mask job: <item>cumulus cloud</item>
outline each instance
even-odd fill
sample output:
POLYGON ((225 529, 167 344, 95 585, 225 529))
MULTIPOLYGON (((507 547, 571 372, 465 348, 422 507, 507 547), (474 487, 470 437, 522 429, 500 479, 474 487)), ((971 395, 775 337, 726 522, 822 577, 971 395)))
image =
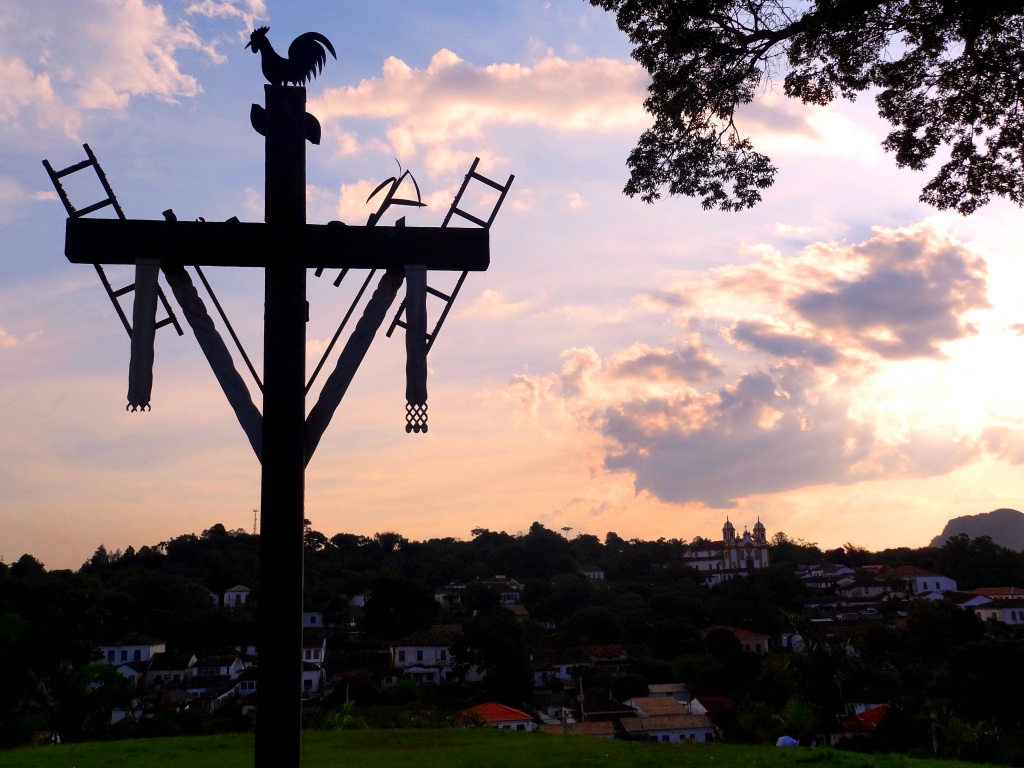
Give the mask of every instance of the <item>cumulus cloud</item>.
POLYGON ((9 15, 0 29, 0 40, 9 57, 0 59, 0 73, 6 85, 0 100, 0 121, 28 129, 58 127, 73 138, 81 124, 83 110, 97 109, 124 111, 132 97, 148 97, 168 101, 195 96, 201 89, 195 77, 182 71, 176 54, 187 49, 205 52, 214 62, 223 59, 183 18, 169 18, 162 5, 141 0, 84 0, 71 6, 54 0, 38 0, 35 13, 9 15))
POLYGON ((788 256, 767 245, 749 249, 752 260, 702 273, 684 273, 673 283, 633 298, 633 312, 665 315, 667 328, 684 326, 689 334, 681 340, 635 342, 603 356, 588 347, 566 351, 560 371, 545 375, 520 374, 515 382, 516 397, 532 417, 590 432, 603 442, 601 470, 632 474, 635 491, 668 503, 700 503, 711 508, 730 508, 745 498, 819 485, 947 474, 988 450, 1014 461, 1024 460, 1024 439, 1013 431, 959 432, 925 418, 887 419, 876 384, 892 367, 942 359, 944 344, 977 332, 964 314, 988 308, 985 261, 968 248, 924 224, 900 229, 881 229, 859 244, 816 243, 788 256))
POLYGON ((249 31, 255 27, 255 19, 260 18, 266 18, 267 14, 266 4, 262 0, 202 0, 186 5, 185 13, 189 15, 197 15, 212 18, 239 19, 249 31))
POLYGON ((149 96, 165 101, 194 96, 200 89, 196 79, 180 70, 175 55, 181 49, 203 50, 216 61, 221 58, 212 47, 202 41, 186 21, 169 22, 161 5, 148 5, 142 0, 105 0, 97 3, 97 15, 80 30, 85 45, 79 51, 85 60, 78 63, 74 89, 76 105, 84 109, 95 108, 123 110, 132 96, 149 96))
POLYGON ((984 431, 983 437, 988 451, 992 454, 1014 465, 1024 464, 1024 430, 1001 426, 993 426, 984 431))
POLYGON ((864 273, 854 277, 836 277, 820 288, 792 298, 790 305, 799 315, 821 329, 826 329, 890 359, 943 356, 939 344, 977 333, 975 327, 964 319, 964 313, 973 309, 988 308, 985 261, 965 247, 927 227, 920 226, 911 229, 880 230, 869 240, 847 251, 848 256, 865 264, 864 273))
POLYGON ((816 339, 777 329, 765 322, 754 320, 739 320, 728 332, 729 338, 739 346, 748 346, 768 353, 779 358, 807 359, 819 366, 832 366, 841 360, 841 354, 833 347, 816 339))
POLYGON ((669 381, 702 382, 723 373, 720 363, 706 348, 697 334, 693 334, 687 342, 675 348, 658 347, 654 348, 644 344, 636 344, 616 355, 609 361, 609 374, 613 377, 630 377, 653 381, 669 381))
POLYGON ((944 357, 941 345, 976 334, 976 327, 964 316, 974 310, 988 309, 986 263, 980 255, 925 222, 899 229, 877 228, 871 238, 854 245, 828 242, 812 244, 790 257, 769 246, 752 249, 758 258, 747 264, 725 266, 679 290, 711 314, 742 317, 729 332, 734 341, 777 355, 805 357, 826 366, 835 363, 842 353, 854 352, 888 360, 944 357))
POLYGON ((448 50, 437 51, 425 69, 414 68, 392 56, 384 62, 381 77, 362 80, 357 86, 327 90, 309 106, 324 122, 352 118, 367 118, 388 121, 388 151, 407 160, 426 147, 427 163, 433 173, 447 166, 461 166, 465 156, 457 155, 459 163, 450 159, 455 144, 469 140, 479 142, 488 126, 536 126, 563 133, 600 133, 641 130, 650 122, 642 107, 648 76, 638 64, 607 59, 570 61, 549 54, 532 66, 513 64, 472 65, 448 50))
POLYGON ((772 371, 761 371, 743 375, 733 384, 710 393, 629 399, 603 411, 600 431, 612 442, 604 465, 611 470, 628 470, 634 474, 636 489, 649 491, 664 502, 700 501, 713 508, 734 507, 736 498, 831 482, 848 482, 865 477, 852 468, 870 457, 875 441, 870 426, 854 423, 847 417, 847 402, 817 389, 814 373, 807 367, 784 366, 772 371))
POLYGON ((8 349, 23 345, 34 340, 38 337, 40 332, 32 332, 22 337, 18 337, 6 331, 4 328, 0 327, 0 349, 8 349))

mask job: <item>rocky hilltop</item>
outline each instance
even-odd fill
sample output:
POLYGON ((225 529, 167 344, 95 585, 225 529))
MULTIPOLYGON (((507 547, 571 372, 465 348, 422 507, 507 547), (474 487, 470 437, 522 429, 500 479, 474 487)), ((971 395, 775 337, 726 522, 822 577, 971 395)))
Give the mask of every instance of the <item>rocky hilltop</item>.
POLYGON ((989 512, 958 517, 948 521, 941 534, 932 540, 930 546, 939 548, 951 537, 962 533, 974 538, 988 535, 997 545, 1016 551, 1024 550, 1024 513, 1013 509, 1003 508, 989 512))

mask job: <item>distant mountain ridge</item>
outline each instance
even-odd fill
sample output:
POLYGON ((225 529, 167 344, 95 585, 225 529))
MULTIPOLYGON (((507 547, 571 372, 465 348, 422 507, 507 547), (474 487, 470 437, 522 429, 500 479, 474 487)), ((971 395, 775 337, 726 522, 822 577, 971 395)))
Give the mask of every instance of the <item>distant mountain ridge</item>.
POLYGON ((948 521, 941 534, 932 540, 930 546, 941 548, 949 538, 963 533, 972 538, 987 536, 991 538, 995 544, 1011 550, 1019 551, 1024 550, 1024 513, 1012 509, 1002 508, 990 512, 958 517, 948 521))

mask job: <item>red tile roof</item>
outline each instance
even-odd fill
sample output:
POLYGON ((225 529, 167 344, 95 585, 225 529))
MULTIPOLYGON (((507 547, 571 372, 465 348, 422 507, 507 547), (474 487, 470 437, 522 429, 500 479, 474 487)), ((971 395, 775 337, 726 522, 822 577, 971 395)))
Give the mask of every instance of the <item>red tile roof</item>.
POLYGON ((1024 588, 1012 587, 985 587, 968 591, 972 594, 990 597, 1009 597, 1024 596, 1024 588))
POLYGON ((480 719, 487 723, 510 722, 522 721, 527 722, 532 722, 533 718, 529 715, 519 710, 494 702, 487 702, 462 711, 459 715, 460 720, 480 719))
POLYGON ((884 715, 887 710, 888 706, 884 704, 854 715, 840 718, 840 724, 843 729, 847 731, 869 731, 877 728, 884 715))

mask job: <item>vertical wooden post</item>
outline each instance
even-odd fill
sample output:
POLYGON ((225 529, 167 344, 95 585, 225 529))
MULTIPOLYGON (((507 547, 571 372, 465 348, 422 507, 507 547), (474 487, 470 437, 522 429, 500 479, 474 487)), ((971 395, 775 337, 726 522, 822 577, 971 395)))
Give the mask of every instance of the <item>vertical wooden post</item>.
MULTIPOLYGON (((304 466, 306 273, 304 252, 274 253, 268 260, 265 272, 264 388, 260 550, 258 681, 255 768, 298 768, 301 760, 301 706, 304 496, 304 466)), ((268 224, 305 224, 305 91, 304 87, 266 85, 266 144, 265 219, 268 224)))

